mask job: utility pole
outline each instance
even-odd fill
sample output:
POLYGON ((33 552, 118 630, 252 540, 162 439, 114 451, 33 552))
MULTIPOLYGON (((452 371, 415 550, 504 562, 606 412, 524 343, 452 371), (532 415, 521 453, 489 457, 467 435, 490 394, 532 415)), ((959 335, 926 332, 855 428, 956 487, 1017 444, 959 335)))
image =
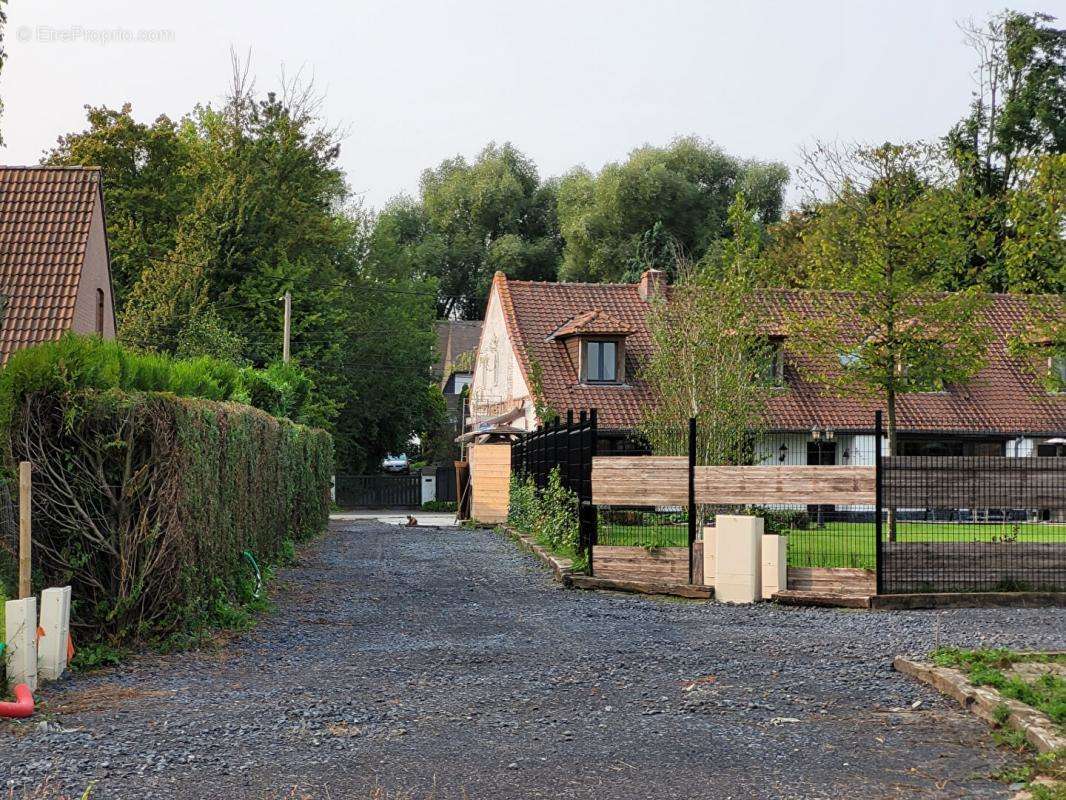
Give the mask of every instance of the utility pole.
POLYGON ((290 360, 291 313, 291 295, 290 291, 286 291, 284 295, 284 321, 283 344, 283 362, 287 364, 290 360))

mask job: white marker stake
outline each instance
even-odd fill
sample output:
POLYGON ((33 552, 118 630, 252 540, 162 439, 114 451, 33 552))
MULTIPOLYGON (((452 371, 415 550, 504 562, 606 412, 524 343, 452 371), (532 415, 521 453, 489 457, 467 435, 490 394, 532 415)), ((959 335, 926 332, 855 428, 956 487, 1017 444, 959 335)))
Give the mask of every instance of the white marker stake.
POLYGON ((37 690, 37 667, 36 634, 37 620, 36 597, 30 597, 24 599, 7 601, 5 605, 6 625, 5 638, 8 648, 6 652, 8 682, 11 688, 21 683, 26 683, 33 692, 37 690))
POLYGON ((61 677, 67 666, 67 650, 71 595, 70 587, 44 589, 41 596, 40 625, 42 634, 38 644, 37 663, 38 673, 41 680, 56 680, 61 677))

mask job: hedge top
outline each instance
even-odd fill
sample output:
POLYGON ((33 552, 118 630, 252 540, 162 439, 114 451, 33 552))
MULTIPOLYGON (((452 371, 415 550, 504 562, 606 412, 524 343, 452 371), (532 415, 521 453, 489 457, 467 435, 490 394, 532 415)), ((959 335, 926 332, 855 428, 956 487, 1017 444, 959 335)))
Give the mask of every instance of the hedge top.
POLYGON ((158 392, 217 401, 232 401, 254 406, 274 416, 289 418, 296 422, 309 422, 302 417, 313 388, 310 380, 295 366, 277 363, 265 369, 237 366, 231 363, 208 357, 180 360, 163 354, 131 352, 114 341, 105 341, 95 336, 68 334, 58 340, 14 352, 0 373, 0 435, 7 439, 16 411, 27 396, 36 393, 69 393, 88 390, 102 391, 111 390, 158 392))

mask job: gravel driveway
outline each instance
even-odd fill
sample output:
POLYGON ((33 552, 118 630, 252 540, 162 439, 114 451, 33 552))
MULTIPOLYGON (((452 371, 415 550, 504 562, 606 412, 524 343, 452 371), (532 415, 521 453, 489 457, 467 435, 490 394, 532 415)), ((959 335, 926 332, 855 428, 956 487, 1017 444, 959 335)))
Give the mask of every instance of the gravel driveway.
POLYGON ((50 782, 78 794, 96 780, 93 798, 470 798, 950 798, 1008 797, 1008 787, 987 777, 1006 761, 982 725, 929 690, 891 671, 890 661, 897 652, 921 653, 932 647, 938 620, 943 643, 1063 647, 1066 617, 1060 609, 974 610, 899 613, 730 606, 561 589, 536 561, 490 531, 406 529, 375 523, 341 523, 303 553, 301 565, 281 573, 276 612, 217 652, 142 657, 114 670, 66 679, 43 693, 50 710, 27 724, 0 723, 0 793, 50 782))

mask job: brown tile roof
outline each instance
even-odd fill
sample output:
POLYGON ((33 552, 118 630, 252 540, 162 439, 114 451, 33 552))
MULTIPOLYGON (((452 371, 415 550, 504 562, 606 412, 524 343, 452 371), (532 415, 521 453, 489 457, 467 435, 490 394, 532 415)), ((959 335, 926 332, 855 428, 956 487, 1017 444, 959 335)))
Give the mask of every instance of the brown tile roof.
POLYGON ((460 356, 466 353, 472 353, 471 367, 478 348, 483 322, 477 321, 441 320, 436 323, 437 345, 438 360, 434 368, 434 374, 443 379, 446 375, 449 365, 453 364, 460 356))
POLYGON ((57 338, 71 327, 94 205, 100 195, 98 168, 64 167, 0 167, 0 292, 6 300, 0 332, 0 355, 5 361, 10 353, 17 349, 57 338))
MULTIPOLYGON (((640 298, 636 284, 538 283, 508 280, 499 273, 494 281, 502 300, 507 326, 528 384, 532 362, 541 364, 544 400, 558 411, 598 408, 601 427, 624 428, 635 426, 653 397, 639 375, 640 363, 649 355, 651 346, 646 319, 650 305, 640 298), (626 340, 626 386, 596 386, 580 384, 563 342, 546 339, 563 324, 587 309, 600 309, 634 331, 626 340)), ((937 393, 910 393, 899 396, 897 408, 899 429, 907 431, 1066 434, 1066 395, 1049 395, 1024 360, 1008 353, 1009 341, 1028 330, 1033 313, 1025 297, 994 294, 985 313, 993 336, 984 368, 968 384, 937 393)), ((788 392, 769 401, 771 429, 805 431, 815 427, 842 430, 871 430, 874 410, 884 405, 872 398, 840 397, 811 381, 802 362, 787 365, 788 392)), ((846 311, 856 298, 848 293, 768 290, 760 298, 767 311, 766 332, 777 335, 786 329, 790 315, 814 316, 836 303, 838 314, 846 311)))
POLYGON ((601 311, 633 333, 626 338, 626 376, 633 376, 640 358, 646 357, 651 347, 645 319, 650 305, 640 298, 637 285, 631 284, 542 283, 508 280, 499 272, 493 281, 499 291, 509 335, 514 343, 526 382, 530 384, 532 363, 540 363, 544 398, 557 411, 597 408, 601 428, 632 427, 641 417, 642 411, 652 398, 644 382, 637 379, 620 386, 587 385, 580 383, 563 341, 546 339, 565 323, 589 310, 601 311))
POLYGON ((583 312, 574 316, 551 334, 550 339, 561 339, 572 336, 581 335, 610 335, 627 336, 632 333, 632 329, 603 310, 596 309, 583 312))

